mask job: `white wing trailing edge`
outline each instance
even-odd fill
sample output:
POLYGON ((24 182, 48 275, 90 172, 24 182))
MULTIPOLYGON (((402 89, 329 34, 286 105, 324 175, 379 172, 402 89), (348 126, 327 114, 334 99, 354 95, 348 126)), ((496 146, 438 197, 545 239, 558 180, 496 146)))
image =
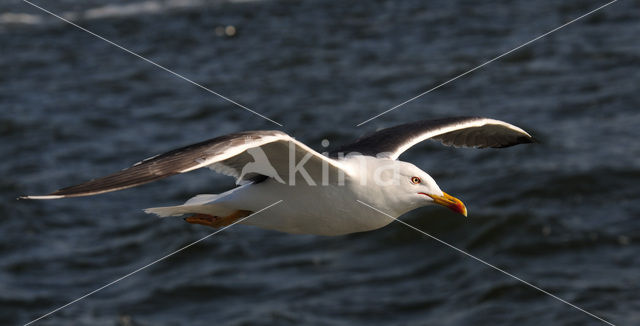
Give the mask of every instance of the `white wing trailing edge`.
POLYGON ((399 125, 378 131, 368 136, 359 139, 355 142, 344 146, 332 153, 341 152, 345 153, 356 152, 366 155, 387 157, 396 160, 404 151, 421 142, 428 139, 438 140, 445 145, 460 147, 493 148, 502 148, 524 143, 531 143, 536 141, 529 133, 518 127, 500 120, 478 117, 456 117, 434 120, 425 120, 399 125))

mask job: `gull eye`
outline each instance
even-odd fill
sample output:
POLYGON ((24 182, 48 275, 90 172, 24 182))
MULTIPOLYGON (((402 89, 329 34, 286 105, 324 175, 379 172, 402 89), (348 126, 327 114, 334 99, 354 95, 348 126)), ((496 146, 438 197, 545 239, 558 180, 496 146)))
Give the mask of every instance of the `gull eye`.
POLYGON ((422 181, 421 180, 419 177, 415 176, 412 176, 414 177, 411 177, 411 183, 414 184, 418 184, 422 181))

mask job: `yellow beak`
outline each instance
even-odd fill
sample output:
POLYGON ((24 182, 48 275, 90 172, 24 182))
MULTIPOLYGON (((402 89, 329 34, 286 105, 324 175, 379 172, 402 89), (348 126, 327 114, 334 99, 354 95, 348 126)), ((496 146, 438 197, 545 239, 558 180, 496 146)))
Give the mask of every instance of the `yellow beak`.
POLYGON ((444 192, 443 191, 443 196, 441 196, 426 194, 428 196, 432 198, 434 202, 443 206, 447 207, 455 212, 462 214, 466 217, 467 215, 467 210, 463 202, 456 198, 444 192))

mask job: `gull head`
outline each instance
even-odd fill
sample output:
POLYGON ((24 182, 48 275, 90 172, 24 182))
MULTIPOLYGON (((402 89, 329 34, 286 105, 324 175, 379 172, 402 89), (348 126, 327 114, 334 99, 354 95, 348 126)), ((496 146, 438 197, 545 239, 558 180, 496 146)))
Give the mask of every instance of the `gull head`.
POLYGON ((410 205, 415 205, 419 207, 434 204, 445 206, 455 212, 467 216, 467 211, 465 206, 462 201, 442 191, 433 178, 427 173, 412 164, 404 162, 397 162, 402 163, 399 170, 399 184, 406 194, 406 200, 410 200, 410 205))
POLYGON ((389 203, 397 212, 405 212, 419 207, 436 204, 444 206, 462 215, 467 216, 467 211, 465 205, 458 199, 441 190, 437 183, 429 174, 412 164, 406 162, 391 160, 378 160, 377 165, 373 172, 369 174, 369 179, 381 189, 389 203))

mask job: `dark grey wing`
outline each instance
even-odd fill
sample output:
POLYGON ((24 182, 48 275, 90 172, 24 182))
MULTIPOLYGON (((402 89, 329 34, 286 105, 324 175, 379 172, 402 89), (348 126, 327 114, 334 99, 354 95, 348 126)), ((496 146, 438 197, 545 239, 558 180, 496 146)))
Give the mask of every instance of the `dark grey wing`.
POLYGON ((406 150, 416 144, 427 139, 437 140, 444 144, 458 147, 499 148, 525 143, 530 143, 535 141, 533 137, 520 128, 503 121, 479 117, 455 117, 435 120, 425 120, 396 126, 381 130, 360 139, 353 143, 344 146, 331 153, 335 155, 339 152, 346 154, 355 152, 365 155, 385 157, 396 159, 406 150))
MULTIPOLYGON (((262 146, 269 143, 281 141, 287 142, 293 138, 282 132, 278 131, 249 131, 226 135, 170 151, 139 162, 128 168, 116 173, 103 177, 91 180, 81 184, 61 189, 48 195, 40 196, 25 196, 20 198, 31 199, 51 199, 69 197, 87 196, 124 189, 140 185, 177 174, 186 172, 229 159, 241 154, 250 148, 262 146)), ((233 170, 228 173, 233 175, 233 170)))

